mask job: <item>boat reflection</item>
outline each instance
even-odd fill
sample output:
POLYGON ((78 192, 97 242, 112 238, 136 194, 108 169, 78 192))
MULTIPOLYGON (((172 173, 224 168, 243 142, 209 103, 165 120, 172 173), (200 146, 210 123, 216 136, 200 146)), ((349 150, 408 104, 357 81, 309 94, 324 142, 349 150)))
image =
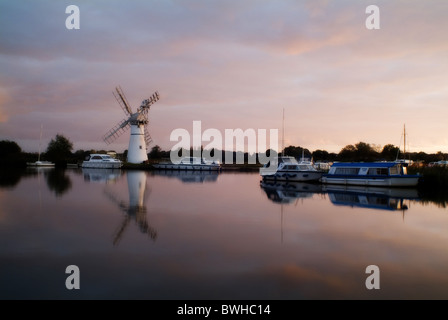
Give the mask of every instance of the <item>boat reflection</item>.
POLYGON ((334 205, 338 205, 354 207, 359 207, 372 209, 389 210, 393 211, 398 210, 403 211, 409 209, 405 201, 412 200, 419 201, 418 189, 408 188, 396 188, 374 187, 350 186, 346 186, 342 185, 338 186, 334 185, 323 186, 323 191, 327 192, 330 200, 334 205))
POLYGON ((268 198, 272 201, 276 203, 290 203, 294 202, 299 199, 310 198, 316 193, 322 193, 322 185, 317 183, 295 182, 286 182, 284 181, 280 182, 276 181, 262 180, 260 182, 260 186, 265 192, 268 198))
POLYGON ((204 171, 182 170, 163 170, 159 169, 152 172, 152 175, 158 176, 162 176, 170 178, 174 178, 178 179, 184 183, 200 183, 213 182, 217 182, 220 173, 217 171, 204 171))
POLYGON ((267 181, 261 180, 260 185, 266 194, 268 199, 276 203, 283 204, 293 203, 300 199, 310 198, 315 194, 327 195, 332 204, 339 206, 346 206, 385 210, 399 210, 403 211, 408 209, 408 204, 410 200, 419 201, 420 199, 418 190, 413 188, 399 188, 351 186, 341 185, 326 185, 310 183, 296 182, 281 182, 267 181))
POLYGON ((82 172, 84 176, 84 180, 90 182, 106 183, 113 182, 117 181, 118 179, 122 174, 122 170, 120 169, 109 169, 87 168, 82 168, 82 172))

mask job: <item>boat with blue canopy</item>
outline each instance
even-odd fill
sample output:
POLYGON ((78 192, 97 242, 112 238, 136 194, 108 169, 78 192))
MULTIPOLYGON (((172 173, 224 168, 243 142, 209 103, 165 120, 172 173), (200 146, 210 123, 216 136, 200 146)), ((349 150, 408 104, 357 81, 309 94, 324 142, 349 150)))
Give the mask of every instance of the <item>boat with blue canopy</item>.
POLYGON ((407 165, 399 162, 356 162, 342 163, 334 163, 330 168, 329 172, 323 175, 321 179, 322 183, 329 184, 362 185, 372 186, 405 187, 417 186, 421 175, 411 175, 407 174, 407 165))

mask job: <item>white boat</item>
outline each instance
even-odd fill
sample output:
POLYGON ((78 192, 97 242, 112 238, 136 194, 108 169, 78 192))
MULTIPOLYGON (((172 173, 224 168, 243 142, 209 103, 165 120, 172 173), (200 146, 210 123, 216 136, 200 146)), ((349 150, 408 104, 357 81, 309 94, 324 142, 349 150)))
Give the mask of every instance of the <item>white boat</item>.
POLYGON ((85 159, 87 160, 83 161, 81 167, 84 168, 95 168, 108 169, 121 168, 123 163, 119 160, 114 158, 109 155, 105 154, 91 154, 85 159))
POLYGON ((263 179, 270 179, 286 181, 296 181, 300 182, 309 181, 319 181, 323 174, 323 172, 318 170, 313 166, 312 162, 304 159, 303 157, 299 163, 295 158, 291 156, 279 156, 276 162, 268 163, 261 168, 260 173, 263 179))
POLYGON ((360 162, 358 163, 334 163, 331 167, 328 173, 323 175, 321 179, 322 183, 331 184, 359 185, 370 186, 408 187, 417 185, 420 177, 419 175, 407 175, 407 166, 402 163, 396 162, 360 162))
POLYGON ((180 160, 179 163, 165 162, 158 163, 153 165, 155 169, 176 170, 190 170, 211 171, 216 171, 221 170, 221 164, 217 161, 210 161, 200 157, 185 157, 180 160))
POLYGON ((39 160, 31 163, 27 163, 27 166, 36 167, 54 167, 55 165, 54 163, 47 161, 41 161, 39 160))
POLYGON ((41 145, 42 135, 43 125, 41 125, 40 138, 39 143, 39 147, 38 160, 34 162, 29 162, 28 161, 27 166, 36 167, 54 167, 55 165, 54 163, 47 161, 42 161, 40 160, 41 152, 41 145))

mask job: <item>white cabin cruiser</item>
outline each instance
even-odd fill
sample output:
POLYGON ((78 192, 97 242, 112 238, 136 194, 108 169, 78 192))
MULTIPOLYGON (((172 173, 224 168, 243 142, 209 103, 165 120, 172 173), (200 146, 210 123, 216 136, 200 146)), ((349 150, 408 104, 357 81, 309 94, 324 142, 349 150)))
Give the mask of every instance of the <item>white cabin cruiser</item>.
POLYGON ((307 181, 319 181, 323 174, 323 172, 318 170, 313 166, 312 162, 307 160, 303 159, 299 162, 292 156, 279 156, 276 161, 268 162, 262 169, 261 167, 260 173, 263 179, 271 179, 285 181, 296 181, 300 182, 307 181))
POLYGON ((81 167, 84 168, 93 168, 110 169, 121 168, 123 164, 120 160, 114 158, 109 155, 105 154, 90 154, 82 164, 81 167))
POLYGON ((205 158, 197 157, 184 157, 177 163, 167 162, 163 162, 156 164, 154 164, 154 168, 158 169, 175 170, 189 170, 210 171, 214 171, 221 170, 221 164, 217 161, 206 160, 205 158))

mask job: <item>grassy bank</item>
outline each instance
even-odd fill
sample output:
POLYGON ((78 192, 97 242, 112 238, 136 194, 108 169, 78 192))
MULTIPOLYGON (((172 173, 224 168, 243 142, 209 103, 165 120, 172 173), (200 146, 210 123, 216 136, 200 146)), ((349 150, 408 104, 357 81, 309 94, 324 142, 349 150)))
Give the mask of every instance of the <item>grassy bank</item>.
POLYGON ((448 167, 412 167, 412 166, 408 168, 408 174, 420 174, 421 178, 419 184, 422 187, 426 189, 448 189, 448 167))
POLYGON ((420 174, 421 178, 418 185, 418 191, 421 203, 434 203, 441 207, 446 208, 448 204, 448 167, 419 167, 421 168, 408 167, 408 174, 420 174))

